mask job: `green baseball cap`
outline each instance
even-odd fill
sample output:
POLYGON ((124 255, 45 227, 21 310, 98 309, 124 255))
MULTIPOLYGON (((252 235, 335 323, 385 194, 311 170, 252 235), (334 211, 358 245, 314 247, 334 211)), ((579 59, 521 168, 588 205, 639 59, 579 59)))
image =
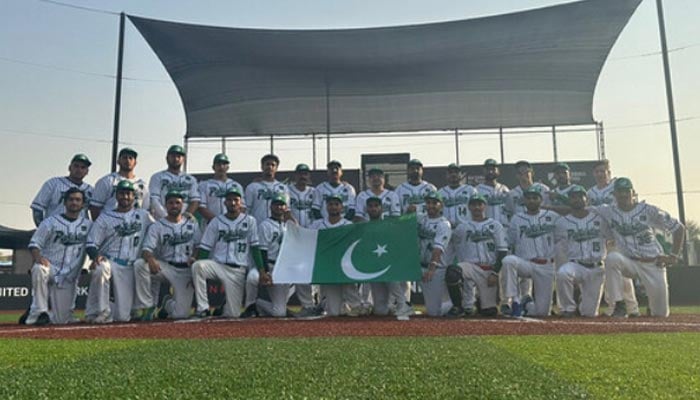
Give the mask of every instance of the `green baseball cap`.
POLYGON ((328 195, 325 199, 326 204, 327 203, 332 200, 336 200, 340 202, 342 205, 343 201, 343 200, 341 196, 336 194, 330 194, 332 195, 328 195))
POLYGON ((450 163, 447 167, 447 170, 460 170, 460 166, 458 164, 454 163, 450 163))
POLYGON ((530 163, 528 161, 524 160, 519 160, 521 161, 517 161, 514 165, 516 168, 523 167, 523 166, 529 168, 527 169, 532 169, 532 167, 530 163))
POLYGON ((573 185, 573 187, 569 190, 567 194, 569 198, 572 194, 579 194, 586 195, 587 197, 587 192, 585 188, 583 186, 579 185, 573 185))
POLYGON ((485 204, 487 203, 487 199, 482 195, 480 194, 476 194, 472 196, 469 199, 468 203, 470 204, 474 202, 481 202, 485 204))
POLYGON ((439 192, 435 191, 429 191, 424 197, 425 200, 432 199, 432 200, 436 200, 442 202, 443 202, 443 200, 442 196, 439 192))
POLYGON ((620 177, 615 180, 614 185, 614 190, 634 190, 632 182, 629 178, 624 177, 620 177))
POLYGON ((171 146, 170 146, 167 152, 167 154, 173 153, 183 155, 183 156, 187 154, 186 153, 183 147, 179 145, 173 145, 171 146))
POLYGON ((119 152, 118 157, 121 157, 125 155, 130 155, 134 157, 135 159, 138 155, 138 154, 135 150, 131 148, 125 147, 126 148, 122 148, 119 152))
POLYGON ((381 169, 377 167, 372 167, 374 168, 370 168, 368 172, 368 175, 376 175, 374 174, 380 175, 384 175, 384 171, 381 169))
POLYGON ((569 164, 561 162, 556 164, 555 165, 553 169, 554 171, 559 170, 570 170, 569 164))
POLYGON ((282 203, 286 204, 287 203, 287 199, 285 195, 281 193, 277 193, 271 198, 271 202, 272 204, 277 203, 282 203))
POLYGON ((213 159, 213 164, 222 163, 226 164, 230 164, 230 162, 229 158, 226 154, 222 153, 218 153, 220 154, 216 154, 213 159))
POLYGON ((171 198, 179 198, 184 200, 185 198, 185 194, 180 191, 175 190, 171 190, 166 193, 165 198, 166 201, 171 198))
POLYGON ((494 166, 496 167, 499 165, 497 161, 494 159, 490 158, 485 160, 483 166, 486 167, 494 166))
POLYGON ((235 186, 230 188, 226 191, 226 197, 228 197, 230 195, 234 195, 240 197, 242 197, 242 194, 235 186))
POLYGON ((71 161, 71 163, 76 162, 80 162, 84 164, 89 167, 92 164, 88 157, 84 154, 80 153, 75 155, 74 155, 71 161))
POLYGON ((121 180, 116 186, 116 191, 135 191, 135 188, 132 182, 128 180, 121 180))
POLYGON ((530 195, 538 195, 541 199, 543 195, 539 187, 532 185, 523 191, 523 195, 524 197, 530 195))
POLYGON ((367 198, 366 203, 367 204, 369 204, 371 202, 375 202, 381 204, 382 202, 381 198, 380 198, 376 196, 371 196, 367 198))
POLYGON ((296 172, 308 172, 310 171, 310 167, 306 164, 302 163, 299 164, 298 163, 295 169, 296 172))
POLYGON ((418 159, 412 159, 406 164, 409 166, 413 165, 417 165, 421 167, 423 167, 423 163, 418 159))
POLYGON ((340 161, 336 160, 332 160, 327 163, 327 168, 331 168, 333 166, 337 166, 338 168, 342 168, 342 165, 340 161))

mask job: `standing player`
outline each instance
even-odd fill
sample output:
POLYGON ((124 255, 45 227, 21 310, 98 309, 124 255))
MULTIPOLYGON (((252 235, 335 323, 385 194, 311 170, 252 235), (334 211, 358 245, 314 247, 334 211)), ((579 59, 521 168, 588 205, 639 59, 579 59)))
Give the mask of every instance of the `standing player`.
POLYGON ((228 177, 227 173, 230 165, 230 160, 226 154, 220 153, 214 156, 212 167, 214 174, 212 178, 199 184, 199 191, 200 197, 199 212, 207 222, 219 215, 226 213, 225 201, 225 197, 228 190, 233 187, 237 189, 240 193, 243 193, 243 187, 236 181, 228 177))
POLYGON ((509 188, 496 180, 500 177, 500 170, 497 161, 493 159, 486 159, 483 166, 484 176, 484 182, 476 186, 476 191, 487 199, 487 217, 491 218, 499 222, 504 226, 508 227, 508 216, 506 208, 506 202, 509 192, 509 188))
POLYGON ((184 210, 192 216, 199 206, 200 198, 196 179, 192 176, 181 171, 186 158, 186 154, 182 146, 176 145, 172 145, 168 150, 166 157, 166 161, 168 166, 166 170, 156 173, 150 178, 149 189, 151 200, 151 212, 154 217, 159 219, 167 216, 167 212, 164 206, 166 194, 171 191, 179 191, 185 194, 184 205, 184 210))
POLYGON ((385 188, 385 180, 384 171, 377 167, 369 169, 368 175, 369 188, 358 195, 356 201, 355 212, 355 222, 358 222, 370 220, 370 216, 367 213, 367 202, 369 198, 378 198, 381 202, 381 213, 383 218, 392 217, 397 217, 401 215, 401 208, 398 196, 395 192, 385 188))
POLYGON ((258 229, 260 248, 264 266, 264 270, 259 272, 254 269, 249 271, 246 281, 245 307, 256 307, 257 312, 264 316, 283 317, 287 315, 286 305, 289 296, 290 284, 275 284, 272 280, 272 273, 280 248, 283 238, 287 230, 289 216, 287 200, 283 195, 276 195, 271 201, 271 216, 259 224, 258 229), (269 296, 269 301, 258 297, 258 287, 261 283, 265 285, 269 296))
MULTIPOLYGON (((235 188, 230 188, 226 194, 225 203, 227 210, 226 214, 220 215, 209 222, 200 243, 199 250, 208 252, 209 259, 199 260, 192 264, 192 274, 197 303, 196 312, 196 317, 205 317, 210 315, 209 304, 207 292, 207 279, 219 279, 225 288, 226 302, 223 307, 223 317, 239 318, 246 278, 246 272, 249 267, 249 259, 252 258, 262 277, 266 276, 261 253, 258 245, 257 222, 255 218, 242 212, 242 194, 235 188)), ((262 278, 264 284, 268 283, 262 278)))
POLYGON ((134 264, 137 303, 141 309, 142 320, 152 320, 158 299, 153 295, 159 293, 160 282, 167 281, 173 290, 173 297, 164 299, 159 315, 177 319, 185 318, 189 316, 194 293, 192 282, 191 265, 195 260, 193 256, 201 236, 197 220, 183 217, 182 212, 184 205, 184 193, 176 191, 170 191, 166 196, 166 207, 168 216, 157 221, 149 228, 143 244, 142 255, 134 264))
POLYGON ((423 180, 423 165, 421 161, 417 159, 411 159, 407 165, 407 173, 408 181, 399 185, 396 189, 396 193, 399 197, 401 204, 402 214, 416 213, 418 217, 425 215, 425 197, 428 193, 437 191, 436 187, 430 183, 423 180))
POLYGON ((93 187, 82 180, 87 176, 91 163, 87 156, 83 154, 76 154, 72 159, 68 167, 69 175, 66 177, 55 177, 48 180, 44 183, 32 202, 31 206, 34 222, 37 227, 47 217, 53 215, 59 215, 65 211, 63 202, 66 191, 73 187, 77 188, 85 194, 84 209, 84 215, 87 216, 87 208, 93 193, 93 187))
POLYGON ((342 181, 342 166, 340 162, 336 160, 332 160, 327 165, 327 169, 328 181, 321 183, 315 188, 313 206, 312 210, 316 219, 325 218, 329 217, 325 205, 326 199, 332 196, 342 198, 343 208, 345 212, 344 218, 350 221, 354 220, 355 212, 355 202, 356 192, 353 186, 346 182, 342 181))
MULTIPOLYGON (((509 191, 507 202, 508 213, 512 216, 518 213, 526 212, 526 209, 524 201, 524 191, 531 187, 535 187, 541 193, 548 193, 551 189, 547 186, 539 182, 534 182, 534 172, 531 164, 527 161, 522 160, 515 163, 516 175, 518 181, 518 185, 509 191)), ((542 205, 548 205, 549 201, 548 197, 543 199, 542 205)))
POLYGON ((134 184, 127 180, 123 180, 117 184, 116 192, 117 206, 116 210, 104 210, 94 223, 87 240, 86 251, 92 261, 90 268, 92 272, 85 314, 88 322, 97 323, 105 323, 114 321, 129 321, 134 300, 135 282, 133 262, 140 256, 142 243, 147 229, 152 222, 152 218, 145 209, 134 209, 135 191, 134 184), (110 278, 113 284, 114 303, 110 305, 110 278))
POLYGON ((476 194, 476 189, 470 185, 462 182, 463 177, 460 168, 457 164, 453 163, 447 166, 447 171, 446 175, 447 185, 438 190, 444 200, 443 214, 454 228, 462 222, 470 219, 468 208, 469 199, 476 194))
POLYGON ((568 193, 574 186, 571 182, 570 166, 565 163, 557 163, 554 167, 553 172, 555 185, 551 190, 548 195, 551 204, 547 206, 543 206, 543 208, 555 211, 561 215, 564 215, 571 211, 568 202, 568 193))
POLYGON ((85 245, 92 222, 81 214, 84 206, 85 194, 73 186, 65 192, 63 204, 65 208, 65 213, 50 216, 42 221, 32 237, 29 246, 34 264, 31 271, 32 281, 32 303, 25 324, 43 325, 48 323, 65 324, 74 321, 73 311, 79 273, 83 266, 85 245))
MULTIPOLYGON (((312 207, 315 189, 311 185, 311 177, 309 165, 301 163, 297 165, 295 169, 295 179, 294 184, 289 186, 290 204, 290 211, 293 218, 302 227, 309 228, 313 221, 312 207)), ((295 284, 294 290, 303 309, 296 315, 299 317, 308 317, 318 315, 318 310, 315 303, 312 285, 306 284, 295 284)))
POLYGON ((553 289, 555 276, 554 259, 554 227, 558 216, 554 211, 540 209, 542 194, 536 187, 531 187, 524 192, 526 212, 516 214, 511 220, 508 232, 508 238, 514 249, 514 255, 508 255, 503 260, 503 266, 500 274, 501 286, 503 290, 501 301, 501 314, 519 317, 523 311, 529 316, 548 316, 551 312, 553 289), (518 277, 532 278, 535 298, 533 303, 531 296, 525 295, 521 300, 518 288, 518 277))
MULTIPOLYGON (((321 291, 321 295, 324 300, 324 308, 328 316, 336 316, 341 315, 344 311, 351 316, 357 316, 366 313, 368 310, 362 308, 360 295, 356 284, 324 284, 320 286, 321 291), (347 307, 342 307, 344 302, 347 307)), ((311 225, 311 229, 322 230, 351 224, 351 222, 343 217, 343 198, 335 194, 330 194, 325 199, 326 211, 327 217, 315 220, 311 225)))
POLYGON ((606 253, 606 241, 605 237, 609 236, 606 222, 597 214, 587 210, 587 195, 583 186, 575 185, 568 192, 571 213, 558 219, 555 228, 555 238, 557 242, 562 242, 566 251, 567 262, 562 265, 557 272, 556 279, 557 291, 560 302, 560 315, 565 318, 570 318, 576 316, 577 304, 574 295, 574 287, 579 286, 581 300, 578 309, 580 315, 586 317, 596 317, 598 313, 604 278, 603 260, 606 253))
POLYGON ((425 197, 425 206, 427 214, 419 219, 419 246, 423 276, 421 285, 427 314, 431 316, 443 316, 443 300, 448 292, 445 281, 445 269, 448 263, 444 256, 451 237, 451 229, 449 221, 441 215, 442 207, 442 199, 440 194, 434 191, 428 193, 425 197))
POLYGON ((622 295, 622 277, 639 279, 646 290, 649 301, 650 316, 665 317, 669 316, 669 300, 666 267, 675 264, 680 260, 679 256, 685 236, 685 227, 666 212, 650 204, 637 202, 632 182, 627 178, 617 178, 614 185, 615 204, 597 208, 598 213, 608 222, 617 248, 610 252, 606 259, 606 290, 615 307, 613 317, 627 317, 627 312, 622 295), (655 230, 671 232, 673 240, 671 254, 665 255, 662 247, 655 237, 655 230))
POLYGON ((137 163, 137 152, 130 148, 124 148, 119 151, 118 159, 119 171, 107 175, 98 180, 95 186, 95 191, 90 203, 90 213, 93 221, 97 219, 104 208, 111 210, 115 209, 117 205, 115 194, 118 182, 125 180, 132 182, 135 188, 135 208, 141 208, 149 210, 150 202, 150 197, 148 191, 148 186, 143 179, 136 177, 134 170, 137 163))
POLYGON ((261 158, 261 164, 262 176, 260 180, 253 181, 246 187, 244 203, 247 209, 246 213, 260 222, 266 220, 270 215, 270 211, 271 199, 280 193, 288 199, 289 193, 287 186, 275 179, 276 174, 280 161, 276 155, 272 154, 267 154, 261 158))
POLYGON ((457 257, 460 263, 447 266, 445 279, 453 306, 447 314, 451 317, 458 317, 464 315, 464 310, 462 306, 462 289, 464 280, 473 281, 477 286, 480 299, 480 315, 485 316, 496 316, 498 303, 498 274, 502 266, 502 260, 507 255, 508 247, 505 236, 505 230, 499 222, 487 216, 487 199, 478 193, 469 199, 469 208, 472 219, 464 222, 453 231, 453 240, 456 245, 457 257))

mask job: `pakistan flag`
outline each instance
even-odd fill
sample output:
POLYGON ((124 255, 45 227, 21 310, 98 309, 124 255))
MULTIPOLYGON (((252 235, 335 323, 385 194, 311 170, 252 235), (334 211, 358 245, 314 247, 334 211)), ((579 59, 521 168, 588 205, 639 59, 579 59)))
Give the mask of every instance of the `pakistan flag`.
POLYGON ((322 230, 311 230, 291 224, 284 236, 272 277, 274 283, 308 283, 323 284, 369 282, 412 281, 419 280, 421 276, 418 249, 417 225, 415 214, 405 217, 374 222, 360 223, 322 230))

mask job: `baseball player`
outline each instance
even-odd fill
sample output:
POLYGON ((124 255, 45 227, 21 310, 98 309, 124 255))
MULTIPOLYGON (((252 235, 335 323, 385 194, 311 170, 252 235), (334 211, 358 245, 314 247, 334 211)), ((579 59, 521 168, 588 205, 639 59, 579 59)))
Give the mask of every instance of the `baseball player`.
POLYGON ((401 208, 398 196, 395 192, 385 188, 385 176, 383 170, 375 167, 368 170, 368 178, 369 188, 357 195, 355 209, 355 222, 371 220, 366 210, 367 206, 367 202, 369 198, 377 198, 381 200, 381 204, 382 218, 397 217, 401 215, 401 208))
MULTIPOLYGON (((295 167, 295 177, 294 184, 289 186, 290 204, 290 211, 293 218, 302 227, 309 228, 313 221, 312 207, 315 188, 311 186, 311 177, 309 165, 301 163, 295 167)), ((314 290, 312 290, 312 285, 304 284, 294 284, 294 290, 302 308, 296 315, 298 317, 309 317, 319 315, 319 310, 314 300, 314 290)), ((317 286, 315 291, 318 292, 317 286)))
POLYGON ((597 212, 609 223, 616 249, 610 252, 606 258, 606 290, 615 307, 612 317, 627 317, 627 311, 622 296, 622 277, 639 279, 646 290, 649 302, 650 316, 665 317, 669 316, 669 300, 666 267, 675 264, 680 260, 679 256, 685 236, 685 227, 666 212, 650 204, 637 201, 632 182, 627 178, 617 178, 614 184, 615 205, 596 208, 597 212), (673 238, 671 254, 665 255, 662 247, 655 237, 654 229, 671 233, 673 238))
POLYGON ((38 227, 41 222, 50 215, 59 215, 65 211, 63 202, 66 191, 72 187, 76 187, 85 194, 84 211, 84 215, 87 216, 87 208, 93 193, 93 187, 82 180, 87 176, 91 162, 85 154, 76 154, 72 159, 68 167, 69 175, 66 177, 55 177, 46 181, 42 186, 32 202, 31 206, 34 223, 38 227))
MULTIPOLYGON (((399 282, 372 282, 370 285, 373 302, 373 314, 384 316, 389 314, 391 306, 390 301, 392 297, 396 300, 397 305, 394 315, 400 320, 407 320, 414 312, 411 306, 409 305, 405 296, 405 292, 402 288, 399 282)), ((386 217, 386 213, 384 199, 377 196, 371 196, 366 199, 365 204, 362 208, 370 223, 382 220, 386 217)))
POLYGON ((211 179, 204 181, 199 184, 199 191, 200 197, 199 212, 206 221, 210 221, 217 216, 226 213, 225 200, 226 193, 231 187, 235 187, 240 193, 244 193, 242 185, 227 176, 230 164, 230 160, 226 154, 220 153, 214 156, 212 167, 214 175, 211 179))
POLYGON ((580 304, 577 310, 582 317, 597 317, 603 287, 604 277, 603 259, 606 253, 606 239, 609 235, 606 222, 597 214, 587 210, 587 196, 586 191, 582 186, 574 185, 568 192, 569 199, 568 203, 571 208, 571 213, 558 219, 555 226, 555 240, 564 244, 568 261, 558 269, 556 277, 557 292, 559 297, 560 317, 569 318, 576 316, 577 305, 574 295, 574 287, 578 286, 580 290, 580 304))
POLYGON ((137 152, 130 148, 122 148, 118 155, 118 159, 119 171, 107 175, 98 180, 95 186, 94 194, 90 202, 90 214, 93 221, 97 219, 104 208, 111 210, 115 209, 117 205, 115 194, 116 190, 116 185, 122 180, 128 180, 134 184, 135 190, 135 202, 134 207, 149 210, 150 204, 150 197, 148 191, 148 185, 143 179, 136 177, 134 170, 137 163, 137 152))
POLYGON ((496 180, 500 177, 500 169, 496 160, 492 159, 486 159, 483 166, 484 176, 484 182, 476 186, 476 191, 487 199, 487 206, 486 211, 488 217, 500 222, 504 226, 508 227, 508 214, 506 208, 506 202, 509 192, 509 188, 496 180))
POLYGON ((84 261, 85 245, 92 222, 82 214, 86 195, 77 188, 73 187, 66 190, 63 201, 65 212, 58 215, 52 215, 43 220, 33 235, 28 246, 34 263, 31 270, 32 282, 32 302, 25 324, 45 325, 49 323, 64 324, 75 321, 73 314, 74 302, 76 295, 78 277, 84 261))
POLYGON ((327 165, 328 181, 319 184, 315 189, 312 210, 316 219, 327 218, 328 214, 327 210, 325 206, 326 199, 332 196, 341 198, 343 203, 343 209, 345 212, 344 218, 353 221, 355 214, 355 202, 356 192, 353 186, 346 182, 342 181, 342 166, 340 162, 336 160, 332 160, 327 165))
POLYGON ((442 207, 442 197, 438 192, 432 191, 425 195, 425 203, 426 215, 419 218, 419 243, 421 262, 423 274, 421 285, 427 314, 431 316, 443 316, 443 301, 447 294, 447 289, 445 281, 445 269, 448 263, 445 257, 445 250, 449 243, 452 234, 449 221, 441 215, 442 207))
MULTIPOLYGON (((356 316, 365 314, 370 310, 364 309, 361 305, 361 298, 356 284, 324 284, 320 285, 321 295, 324 300, 324 310, 328 316, 336 316, 346 313, 350 316, 356 316)), ((343 198, 336 194, 331 194, 324 198, 327 217, 315 220, 312 224, 310 228, 319 230, 324 229, 329 229, 346 225, 351 224, 349 220, 343 217, 343 198)))
POLYGON ((287 186, 275 179, 280 160, 275 154, 267 154, 261 158, 261 164, 262 176, 260 180, 253 181, 246 187, 244 203, 247 209, 246 213, 253 217, 258 221, 263 221, 270 216, 270 204, 273 197, 278 194, 282 194, 289 199, 289 192, 287 186))
POLYGON ((94 224, 88 235, 86 251, 92 262, 90 266, 92 273, 85 312, 87 321, 93 323, 107 323, 113 321, 129 321, 134 303, 135 283, 133 262, 139 257, 146 231, 153 221, 147 210, 134 208, 135 190, 133 183, 127 180, 122 180, 117 185, 116 192, 117 206, 116 210, 104 210, 94 224), (110 278, 115 302, 110 305, 110 278))
POLYGON ((462 222, 470 219, 468 208, 469 199, 476 194, 476 189, 470 185, 461 183, 463 178, 459 165, 452 163, 447 166, 447 171, 446 175, 447 185, 438 190, 444 201, 443 214, 454 228, 462 222))
POLYGON ((263 259, 259 248, 257 222, 255 218, 242 212, 242 194, 235 188, 229 188, 225 198, 226 214, 220 215, 209 222, 200 242, 199 251, 208 252, 209 259, 199 260, 192 264, 192 274, 195 290, 197 307, 195 316, 201 318, 209 316, 210 312, 207 291, 207 279, 217 279, 221 281, 224 287, 226 298, 222 316, 232 318, 240 317, 247 270, 251 256, 261 276, 261 282, 266 283, 265 278, 267 274, 264 270, 263 259))
MULTIPOLYGON (((516 175, 519 184, 510 190, 507 201, 507 207, 509 215, 513 216, 518 213, 526 212, 523 193, 526 190, 532 186, 536 187, 541 193, 546 193, 550 192, 550 188, 546 185, 539 182, 534 182, 534 171, 531 165, 528 161, 521 160, 515 163, 516 175)), ((549 197, 544 197, 542 204, 547 206, 549 203, 549 197)))
POLYGON ((142 249, 142 256, 134 264, 137 303, 141 309, 141 319, 147 321, 153 319, 158 300, 156 296, 160 290, 160 282, 167 281, 172 288, 173 297, 167 296, 161 308, 160 316, 167 316, 174 319, 180 319, 188 317, 190 313, 194 292, 192 281, 191 266, 195 260, 193 256, 196 248, 201 238, 201 234, 197 220, 193 218, 187 218, 182 215, 185 196, 182 192, 172 191, 166 194, 166 207, 168 215, 151 225, 146 235, 142 249))
POLYGON ((480 315, 485 316, 497 316, 498 274, 502 266, 502 260, 507 254, 508 248, 504 227, 496 220, 487 216, 487 199, 480 194, 471 197, 468 205, 472 219, 464 222, 453 231, 453 240, 456 245, 458 264, 453 264, 447 267, 445 278, 448 290, 453 306, 447 315, 454 318, 462 316, 466 313, 462 307, 463 301, 463 280, 471 280, 477 285, 480 301, 480 315))
POLYGON ((397 187, 395 191, 398 196, 401 203, 402 214, 412 213, 416 213, 418 217, 425 215, 425 197, 428 193, 437 191, 436 187, 430 183, 423 180, 423 165, 421 161, 417 159, 411 159, 407 165, 407 174, 408 180, 397 187))
POLYGON ((150 202, 151 213, 155 218, 159 219, 167 216, 167 211, 164 206, 167 193, 171 191, 179 191, 185 194, 184 211, 192 215, 199 208, 200 196, 196 178, 190 175, 185 173, 181 170, 186 158, 186 154, 183 147, 178 145, 171 145, 167 152, 166 159, 168 168, 151 176, 149 184, 150 202))
POLYGON ((564 215, 570 212, 570 208, 568 204, 568 193, 574 186, 571 182, 570 168, 568 164, 564 163, 558 163, 554 166, 553 173, 554 177, 553 179, 556 184, 550 191, 548 195, 551 204, 542 207, 543 209, 547 209, 555 211, 561 215, 564 215))
POLYGON ((284 196, 279 194, 271 199, 271 216, 259 224, 258 229, 260 248, 264 265, 264 272, 259 272, 253 269, 248 272, 246 283, 246 309, 252 305, 256 306, 257 312, 264 316, 283 317, 287 315, 286 305, 291 287, 287 284, 274 284, 271 277, 283 238, 287 230, 288 223, 295 223, 289 219, 290 215, 288 211, 287 200, 284 196), (258 297, 258 287, 260 283, 265 284, 269 297, 269 301, 258 297))
POLYGON ((535 187, 530 186, 524 193, 526 212, 517 214, 511 219, 508 231, 508 238, 514 249, 514 254, 506 256, 503 260, 503 266, 500 273, 501 286, 503 290, 501 298, 501 311, 503 315, 518 317, 524 312, 531 316, 548 316, 551 311, 555 270, 553 262, 555 248, 554 235, 554 228, 556 221, 559 217, 554 211, 541 209, 542 193, 535 187), (531 296, 525 295, 521 300, 518 288, 518 277, 532 278, 535 299, 533 303, 531 296))

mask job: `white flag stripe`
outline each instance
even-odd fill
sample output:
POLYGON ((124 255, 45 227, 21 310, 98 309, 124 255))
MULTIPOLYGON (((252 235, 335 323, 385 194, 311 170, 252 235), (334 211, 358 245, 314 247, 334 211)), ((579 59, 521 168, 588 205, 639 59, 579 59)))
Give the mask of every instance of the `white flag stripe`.
POLYGON ((289 224, 287 231, 283 238, 279 254, 272 275, 273 282, 279 284, 305 283, 307 284, 311 282, 315 260, 318 231, 301 227, 295 224, 289 224))

